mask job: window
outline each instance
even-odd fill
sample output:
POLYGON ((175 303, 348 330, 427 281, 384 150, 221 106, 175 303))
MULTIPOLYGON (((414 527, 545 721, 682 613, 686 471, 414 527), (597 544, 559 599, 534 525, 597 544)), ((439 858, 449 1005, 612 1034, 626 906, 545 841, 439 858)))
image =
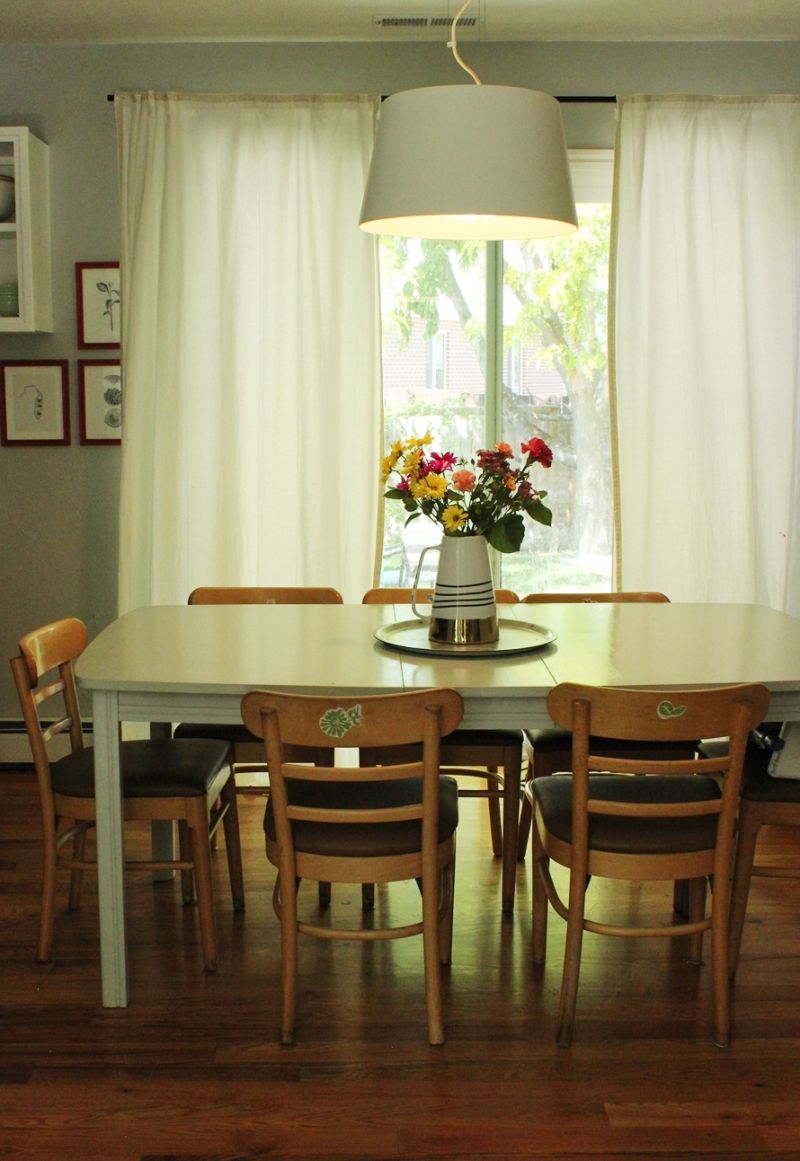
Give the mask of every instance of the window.
MULTIPOLYGON (((575 234, 542 242, 490 243, 382 238, 380 243, 384 373, 385 443, 431 430, 437 450, 449 450, 467 458, 502 438, 516 447, 534 434, 545 438, 554 450, 554 465, 541 479, 554 515, 551 529, 529 522, 521 553, 496 555, 495 582, 519 592, 610 589, 613 532, 607 364, 607 292, 612 156, 611 151, 574 151, 570 156, 580 227, 575 234)), ((439 541, 441 531, 423 517, 404 529, 405 513, 397 503, 386 503, 381 584, 410 584, 421 546, 439 541)))

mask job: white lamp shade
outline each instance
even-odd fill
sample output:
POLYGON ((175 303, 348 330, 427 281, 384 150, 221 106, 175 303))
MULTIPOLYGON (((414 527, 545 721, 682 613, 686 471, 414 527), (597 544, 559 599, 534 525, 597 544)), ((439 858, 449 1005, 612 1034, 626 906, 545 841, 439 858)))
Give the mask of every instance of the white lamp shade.
POLYGON ((506 86, 460 85, 408 90, 388 97, 383 104, 359 221, 362 229, 372 233, 428 238, 505 240, 555 236, 576 230, 577 220, 560 109, 555 98, 537 91, 506 86))

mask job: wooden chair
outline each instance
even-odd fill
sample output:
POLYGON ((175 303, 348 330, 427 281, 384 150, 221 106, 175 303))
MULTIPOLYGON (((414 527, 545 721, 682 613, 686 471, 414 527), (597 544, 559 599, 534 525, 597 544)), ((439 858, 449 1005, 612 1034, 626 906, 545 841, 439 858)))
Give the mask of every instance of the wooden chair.
MULTIPOLYGON (((503 852, 502 828, 500 804, 506 776, 520 782, 522 759, 522 737, 518 731, 458 730, 452 737, 442 738, 442 758, 443 772, 460 780, 460 797, 478 797, 487 799, 493 855, 499 858, 503 852), (462 786, 465 779, 479 780, 485 784, 477 788, 462 786)), ((367 590, 361 602, 367 604, 411 604, 412 589, 404 587, 384 587, 367 590)), ((495 589, 495 599, 498 604, 518 603, 519 598, 515 592, 505 589, 495 589)), ((425 602, 434 590, 419 588, 417 592, 418 601, 425 602)), ((386 760, 401 761, 401 756, 396 754, 386 760)), ((368 761, 378 761, 376 755, 366 756, 368 761)))
MULTIPOLYGON (((19 654, 10 661, 33 756, 41 807, 44 852, 42 894, 37 960, 44 963, 51 959, 57 867, 66 867, 71 873, 69 905, 72 910, 79 906, 83 872, 96 864, 86 857, 86 837, 95 820, 93 752, 84 745, 73 665, 88 644, 87 627, 77 618, 66 618, 38 628, 19 639, 19 654), (65 756, 51 760, 47 746, 58 735, 67 735, 70 749, 65 756), (40 713, 46 703, 49 724, 43 725, 40 713)), ((177 821, 181 856, 174 860, 140 860, 125 863, 127 868, 181 871, 184 902, 192 903, 196 892, 204 967, 215 971, 217 960, 212 888, 210 836, 223 822, 234 911, 244 911, 243 877, 235 790, 227 743, 211 740, 179 741, 163 740, 121 742, 124 820, 177 821)))
MULTIPOLYGON (((737 836, 732 888, 729 942, 729 977, 734 979, 738 964, 751 885, 752 876, 800 878, 800 867, 796 864, 757 864, 755 860, 758 838, 762 825, 800 827, 800 779, 774 776, 767 772, 772 753, 769 744, 760 744, 751 736, 746 751, 739 809, 737 836)), ((716 740, 700 744, 700 753, 708 757, 727 751, 727 741, 716 740)), ((763 723, 758 730, 759 740, 775 738, 779 735, 781 723, 763 723)))
POLYGON ((261 587, 257 586, 237 587, 213 586, 215 587, 199 587, 193 590, 188 599, 189 605, 200 604, 343 604, 343 599, 340 593, 334 588, 322 586, 275 586, 261 587))
POLYGON ((462 698, 451 690, 425 690, 383 696, 329 698, 255 691, 242 698, 242 716, 251 733, 264 737, 272 787, 264 821, 267 857, 279 869, 272 900, 281 923, 282 995, 281 1042, 292 1043, 294 1033, 299 933, 327 939, 376 940, 422 934, 429 1038, 431 1045, 444 1042, 440 966, 450 960, 458 796, 456 783, 439 775, 439 738, 455 729, 463 714, 462 698), (301 879, 366 884, 416 879, 422 894, 422 920, 393 927, 334 928, 298 919, 297 890, 301 879), (299 766, 284 761, 286 745, 326 746, 331 739, 362 751, 381 745, 422 744, 421 760, 396 766, 344 768, 299 766))
POLYGON ((736 814, 748 732, 764 717, 769 701, 769 690, 758 684, 699 690, 639 691, 562 683, 549 694, 548 711, 553 720, 572 734, 571 774, 535 779, 525 789, 534 809, 533 842, 533 959, 544 962, 548 902, 568 922, 559 1012, 558 1043, 566 1047, 572 1042, 583 931, 622 937, 691 937, 698 959, 703 931, 711 929, 715 1042, 721 1047, 729 1043, 728 918, 736 814), (585 901, 590 882, 597 877, 633 880, 690 881, 689 915, 670 925, 619 926, 586 916, 585 901), (595 753, 595 738, 622 739, 666 745, 705 736, 729 736, 730 744, 721 755, 684 760, 640 760, 595 753), (549 871, 550 859, 570 869, 568 903, 562 902, 549 871), (706 878, 713 882, 710 914, 705 916, 706 878))
MULTIPOLYGON (((527 781, 568 769, 571 750, 571 738, 568 731, 552 728, 539 731, 524 730, 523 750, 527 781)), ((576 603, 669 603, 669 598, 661 592, 629 591, 627 592, 573 593, 535 593, 522 598, 523 604, 576 603)), ((658 756, 652 749, 636 743, 608 740, 601 744, 606 752, 615 753, 619 756, 637 757, 658 756)), ((520 818, 517 858, 524 861, 530 833, 531 814, 529 799, 523 795, 520 818)), ((684 757, 691 758, 694 751, 687 746, 681 746, 684 757)), ((663 755, 670 756, 671 750, 663 755)))

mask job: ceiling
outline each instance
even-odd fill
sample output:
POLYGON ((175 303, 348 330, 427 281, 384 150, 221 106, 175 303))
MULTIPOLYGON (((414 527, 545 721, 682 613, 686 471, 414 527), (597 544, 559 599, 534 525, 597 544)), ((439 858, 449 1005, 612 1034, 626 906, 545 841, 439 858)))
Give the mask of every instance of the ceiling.
MULTIPOLYGON (((461 0, 6 0, 0 20, 0 43, 92 43, 202 41, 363 41, 382 42, 448 40, 448 21, 457 13, 461 0), (416 23, 381 23, 382 18, 416 23)), ((551 41, 800 40, 800 0, 472 0, 464 19, 474 21, 472 27, 459 25, 459 39, 492 42, 515 41, 551 41)))

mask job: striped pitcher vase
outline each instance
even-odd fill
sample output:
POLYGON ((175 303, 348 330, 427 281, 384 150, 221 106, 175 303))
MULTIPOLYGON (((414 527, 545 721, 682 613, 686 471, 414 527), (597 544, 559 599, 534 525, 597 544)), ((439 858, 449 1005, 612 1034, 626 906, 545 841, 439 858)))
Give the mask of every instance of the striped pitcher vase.
POLYGON ((457 646, 464 645, 486 644, 498 641, 499 633, 492 575, 487 542, 484 536, 479 535, 463 536, 443 536, 441 543, 423 549, 418 562, 413 588, 414 612, 421 617, 416 607, 416 592, 425 553, 434 550, 439 551, 439 560, 429 622, 429 638, 431 642, 457 646))

